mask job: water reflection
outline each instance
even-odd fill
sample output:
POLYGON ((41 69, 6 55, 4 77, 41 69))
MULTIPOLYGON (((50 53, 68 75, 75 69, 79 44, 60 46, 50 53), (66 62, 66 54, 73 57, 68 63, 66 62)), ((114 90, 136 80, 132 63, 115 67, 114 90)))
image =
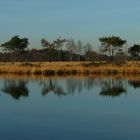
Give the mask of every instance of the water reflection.
POLYGON ((126 89, 125 88, 122 80, 109 79, 104 81, 101 83, 101 90, 100 95, 103 96, 109 96, 114 97, 119 96, 124 93, 126 93, 126 89))
POLYGON ((72 95, 76 93, 80 93, 84 90, 88 90, 87 91, 91 90, 98 85, 98 79, 92 79, 87 77, 85 78, 80 79, 76 78, 68 78, 65 83, 66 83, 67 93, 72 95))
POLYGON ((28 89, 26 85, 27 85, 27 82, 23 80, 16 80, 18 81, 11 79, 13 80, 5 80, 3 90, 2 88, 2 92, 6 93, 7 94, 11 95, 12 98, 13 96, 13 98, 18 100, 18 98, 19 100, 21 96, 23 96, 27 97, 29 94, 29 93, 28 89))
POLYGON ((41 139, 49 139, 53 140, 58 138, 62 140, 70 139, 75 140, 95 139, 120 140, 124 139, 129 140, 133 137, 134 140, 139 140, 140 135, 139 130, 140 130, 140 126, 138 122, 140 121, 140 113, 139 109, 140 99, 139 89, 131 88, 133 85, 137 88, 139 84, 138 83, 138 78, 134 80, 120 79, 107 78, 83 77, 67 77, 63 78, 53 77, 46 77, 41 78, 37 77, 36 78, 32 77, 30 78, 20 77, 13 79, 7 77, 5 78, 0 78, 0 87, 1 91, 0 102, 0 121, 1 119, 0 138, 3 140, 11 140, 9 139, 17 140, 28 139, 28 138, 36 140, 41 139))
POLYGON ((66 92, 64 92, 63 88, 59 86, 54 82, 53 81, 52 79, 47 80, 49 81, 48 84, 44 82, 43 85, 44 85, 42 91, 42 95, 44 96, 50 93, 51 92, 53 92, 55 95, 62 96, 66 95, 66 92))
POLYGON ((59 79, 51 78, 43 79, 39 79, 39 83, 37 79, 28 79, 28 81, 23 79, 17 80, 11 79, 1 80, 3 86, 2 87, 2 92, 10 95, 15 99, 19 100, 21 96, 28 97, 29 95, 29 88, 33 89, 33 87, 39 87, 37 88, 42 90, 40 91, 39 91, 41 95, 46 96, 49 94, 53 94, 59 96, 65 96, 79 94, 87 94, 91 91, 95 91, 95 89, 97 94, 98 92, 100 96, 113 97, 118 97, 123 94, 126 94, 127 90, 128 87, 131 86, 135 88, 140 88, 140 80, 130 80, 122 79, 104 78, 105 79, 97 78, 90 78, 86 77, 82 78, 74 78, 69 77, 65 78, 61 78, 59 79))
POLYGON ((95 79, 93 80, 94 79, 84 78, 80 79, 76 78, 66 78, 62 80, 56 79, 58 80, 51 78, 49 78, 49 80, 48 78, 46 82, 45 80, 40 82, 43 86, 42 91, 42 95, 49 95, 47 94, 52 93, 58 96, 75 95, 73 94, 78 93, 80 94, 84 89, 85 91, 85 89, 89 91, 90 90, 96 85, 95 79))
POLYGON ((140 88, 140 80, 129 80, 129 84, 136 89, 136 88, 140 88))

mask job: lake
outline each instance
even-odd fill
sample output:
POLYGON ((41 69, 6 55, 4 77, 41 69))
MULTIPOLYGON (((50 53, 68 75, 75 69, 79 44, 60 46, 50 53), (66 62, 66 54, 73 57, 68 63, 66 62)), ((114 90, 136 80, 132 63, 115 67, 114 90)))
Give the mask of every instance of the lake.
POLYGON ((34 78, 30 77, 24 78, 13 78, 8 76, 6 77, 1 77, 0 80, 0 140, 39 140, 43 139, 48 140, 113 140, 125 140, 123 139, 132 140, 139 140, 140 138, 140 79, 136 77, 137 78, 114 78, 110 77, 106 78, 96 77, 97 78, 91 77, 92 78, 84 77, 62 77, 34 78))

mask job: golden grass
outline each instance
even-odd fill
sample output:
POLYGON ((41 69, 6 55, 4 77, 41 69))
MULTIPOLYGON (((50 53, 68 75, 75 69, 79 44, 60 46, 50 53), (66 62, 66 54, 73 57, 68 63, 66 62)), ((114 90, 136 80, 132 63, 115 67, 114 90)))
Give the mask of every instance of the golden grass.
POLYGON ((19 62, 15 63, 2 63, 1 61, 0 66, 0 73, 3 74, 24 74, 47 75, 93 75, 97 74, 110 75, 121 74, 126 75, 135 74, 140 74, 140 66, 138 63, 137 65, 133 62, 127 62, 127 63, 122 65, 110 64, 100 64, 96 63, 92 64, 91 62, 50 62, 52 63, 46 62, 40 62, 22 63, 19 62))

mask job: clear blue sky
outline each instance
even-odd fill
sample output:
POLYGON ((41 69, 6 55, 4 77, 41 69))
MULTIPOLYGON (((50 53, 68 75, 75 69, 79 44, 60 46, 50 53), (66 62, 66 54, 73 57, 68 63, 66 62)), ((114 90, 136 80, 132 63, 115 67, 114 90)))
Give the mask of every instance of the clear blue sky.
POLYGON ((19 35, 22 37, 27 37, 30 39, 30 43, 31 47, 36 47, 34 48, 40 47, 40 42, 41 38, 47 38, 50 40, 52 40, 59 36, 66 38, 73 38, 76 40, 81 40, 84 42, 88 41, 92 43, 95 47, 99 45, 98 38, 104 36, 109 35, 113 35, 120 36, 124 39, 128 39, 128 44, 140 43, 140 0, 0 0, 0 43, 6 41, 15 35, 19 35))

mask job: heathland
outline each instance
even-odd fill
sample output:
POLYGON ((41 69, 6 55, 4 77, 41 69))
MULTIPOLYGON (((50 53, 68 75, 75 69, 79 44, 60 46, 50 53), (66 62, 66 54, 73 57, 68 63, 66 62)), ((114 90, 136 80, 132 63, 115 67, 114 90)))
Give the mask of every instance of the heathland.
POLYGON ((140 74, 140 44, 135 44, 132 46, 126 46, 127 40, 121 39, 120 37, 112 36, 103 37, 99 38, 101 45, 99 51, 95 51, 90 43, 84 44, 80 41, 76 42, 72 39, 63 39, 60 37, 55 40, 51 42, 46 39, 41 39, 41 44, 42 48, 38 49, 28 49, 29 42, 28 38, 21 38, 18 36, 14 36, 8 41, 0 45, 4 49, 0 54, 0 74, 22 74, 55 75, 93 75, 97 74, 104 75, 117 75, 115 74, 128 75, 134 74, 136 75, 140 74))
POLYGON ((135 75, 140 74, 140 65, 138 62, 130 61, 129 62, 123 63, 119 63, 95 62, 13 62, 15 63, 7 62, 1 62, 0 65, 0 73, 3 74, 25 74, 32 75, 32 74, 48 76, 46 75, 115 75, 119 74, 124 75, 135 75))

